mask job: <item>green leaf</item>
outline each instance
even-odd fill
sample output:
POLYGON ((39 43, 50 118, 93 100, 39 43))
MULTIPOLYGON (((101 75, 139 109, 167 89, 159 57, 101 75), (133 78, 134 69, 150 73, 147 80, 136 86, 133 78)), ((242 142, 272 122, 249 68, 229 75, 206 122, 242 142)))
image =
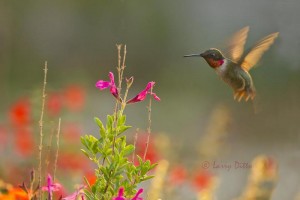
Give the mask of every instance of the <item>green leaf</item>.
POLYGON ((151 176, 145 176, 140 179, 141 181, 145 181, 150 179, 156 176, 152 175, 149 175, 151 176))
POLYGON ((159 163, 155 163, 151 165, 149 169, 149 171, 156 167, 158 164, 159 163))
POLYGON ((119 135, 126 131, 128 129, 132 127, 133 126, 129 126, 123 125, 119 127, 119 131, 117 135, 119 135))
POLYGON ((131 152, 132 154, 135 148, 134 146, 130 144, 131 145, 127 145, 122 152, 124 156, 127 156, 131 154, 131 152))
POLYGON ((137 156, 139 163, 139 165, 142 165, 143 164, 143 160, 138 154, 137 156))
POLYGON ((120 126, 124 125, 126 121, 126 115, 121 115, 123 116, 119 116, 117 125, 120 126))
POLYGON ((83 149, 81 149, 82 152, 89 158, 90 158, 89 154, 83 149))
POLYGON ((98 141, 95 141, 91 148, 92 152, 95 154, 97 154, 99 152, 98 149, 98 141))
POLYGON ((112 133, 113 123, 114 117, 110 115, 107 115, 107 120, 106 129, 110 132, 108 133, 112 133))
POLYGON ((100 136, 104 138, 105 138, 106 134, 106 131, 104 126, 102 122, 99 118, 95 117, 94 120, 96 122, 100 129, 100 136))

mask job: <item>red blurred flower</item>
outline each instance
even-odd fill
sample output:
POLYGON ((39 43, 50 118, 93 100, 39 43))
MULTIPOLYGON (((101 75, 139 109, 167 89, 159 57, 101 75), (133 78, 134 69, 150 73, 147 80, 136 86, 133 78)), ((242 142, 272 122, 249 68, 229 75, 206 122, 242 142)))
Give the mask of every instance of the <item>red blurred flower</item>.
POLYGON ((103 90, 107 88, 110 88, 110 92, 116 99, 120 99, 118 90, 115 84, 114 78, 114 74, 111 72, 109 72, 109 77, 110 81, 105 81, 101 80, 97 81, 95 86, 101 90, 103 90))
POLYGON ((28 99, 22 99, 16 102, 16 103, 12 105, 9 111, 9 116, 11 121, 13 125, 17 126, 21 126, 28 125, 28 124, 30 121, 30 104, 28 99))
POLYGON ((35 145, 34 141, 33 134, 28 128, 21 128, 16 130, 15 139, 16 150, 17 150, 19 154, 23 156, 27 156, 32 155, 32 154, 34 150, 35 145))
POLYGON ((186 170, 183 166, 179 165, 177 166, 175 166, 171 171, 169 177, 170 184, 177 185, 178 185, 182 184, 185 180, 187 175, 187 171, 186 170))
POLYGON ((61 152, 58 157, 58 164, 61 169, 66 170, 83 170, 88 168, 89 166, 89 160, 82 154, 77 153, 79 152, 61 152))
POLYGON ((85 173, 85 177, 89 183, 90 185, 94 185, 97 179, 96 175, 95 177, 95 172, 93 171, 89 171, 85 173))
POLYGON ((5 149, 6 143, 7 143, 8 133, 5 127, 0 125, 0 150, 5 149))
POLYGON ((195 173, 194 179, 192 181, 193 186, 197 189, 195 190, 201 191, 201 190, 209 188, 212 185, 214 176, 213 176, 212 172, 211 174, 208 170, 200 170, 196 175, 195 173))
POLYGON ((78 111, 82 109, 84 105, 85 99, 85 92, 83 88, 79 86, 75 85, 70 85, 72 86, 69 86, 65 89, 64 96, 65 103, 68 109, 72 110, 73 111, 78 111))
POLYGON ((149 94, 153 96, 155 100, 160 101, 160 99, 156 94, 151 91, 155 84, 155 82, 149 82, 144 90, 143 90, 137 95, 133 98, 129 100, 126 102, 127 104, 140 102, 141 101, 145 100, 145 99, 148 93, 149 94))
MULTIPOLYGON (((136 154, 143 158, 146 147, 146 143, 148 138, 148 134, 146 133, 142 133, 144 134, 138 134, 138 137, 136 143, 136 154)), ((152 142, 153 140, 153 136, 152 136, 149 141, 147 153, 145 159, 151 161, 151 163, 153 163, 159 160, 159 156, 155 147, 154 143, 152 142)), ((138 164, 137 160, 135 160, 135 164, 138 164)))
POLYGON ((48 96, 47 100, 47 104, 46 106, 48 111, 50 115, 55 116, 56 116, 61 112, 62 106, 62 96, 58 93, 50 93, 48 96))

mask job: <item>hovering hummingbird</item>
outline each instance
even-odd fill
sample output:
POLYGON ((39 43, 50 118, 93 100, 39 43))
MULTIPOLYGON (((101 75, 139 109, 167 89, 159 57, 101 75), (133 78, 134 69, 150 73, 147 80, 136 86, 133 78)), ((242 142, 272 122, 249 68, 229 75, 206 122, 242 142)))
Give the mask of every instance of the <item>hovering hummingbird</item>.
POLYGON ((247 37, 249 31, 249 27, 247 26, 234 34, 229 42, 228 51, 230 58, 226 58, 221 51, 215 48, 212 48, 204 52, 199 54, 193 54, 183 56, 185 57, 192 57, 196 56, 203 57, 209 65, 213 68, 223 81, 229 85, 234 91, 234 99, 237 99, 239 102, 244 97, 247 102, 250 98, 253 100, 256 94, 255 89, 252 78, 249 72, 250 69, 258 62, 265 51, 268 50, 278 36, 278 32, 270 34, 259 41, 250 49, 247 54, 243 55, 244 47, 247 37))

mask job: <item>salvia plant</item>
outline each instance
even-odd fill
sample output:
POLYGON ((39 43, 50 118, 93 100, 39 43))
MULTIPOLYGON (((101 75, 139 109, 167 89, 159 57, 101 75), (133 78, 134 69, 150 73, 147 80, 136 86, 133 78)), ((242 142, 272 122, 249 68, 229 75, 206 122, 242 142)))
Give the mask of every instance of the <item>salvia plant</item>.
MULTIPOLYGON (((96 87, 101 90, 109 89, 116 102, 113 114, 107 115, 105 123, 99 118, 94 118, 95 122, 99 128, 99 135, 96 137, 92 135, 85 135, 81 137, 81 141, 85 148, 81 150, 90 160, 96 164, 95 174, 96 178, 96 182, 91 185, 86 179, 87 187, 85 190, 85 195, 87 199, 100 199, 104 200, 119 199, 142 199, 137 196, 142 192, 142 189, 137 191, 138 184, 151 178, 154 176, 149 175, 149 171, 154 168, 157 164, 150 163, 150 160, 145 160, 145 156, 147 153, 147 148, 149 141, 149 137, 146 146, 145 153, 143 158, 137 155, 138 164, 135 165, 131 159, 130 159, 135 152, 135 146, 132 144, 128 144, 126 136, 124 133, 131 127, 126 122, 126 115, 123 113, 127 105, 145 100, 148 94, 154 97, 155 100, 159 101, 161 99, 152 91, 155 84, 155 82, 149 82, 144 90, 134 97, 128 100, 127 99, 128 92, 133 82, 133 77, 126 79, 126 88, 123 96, 121 92, 122 88, 123 73, 125 68, 126 50, 126 44, 124 47, 123 52, 123 56, 121 56, 121 45, 117 45, 118 53, 118 64, 117 68, 118 80, 118 86, 115 82, 114 74, 109 71, 109 81, 100 80, 96 83, 96 87), (122 195, 120 195, 120 191, 122 191, 122 195)), ((150 98, 148 108, 149 114, 148 118, 151 116, 151 98, 150 98)), ((151 119, 149 118, 149 122, 148 132, 150 137, 150 125, 151 119)))

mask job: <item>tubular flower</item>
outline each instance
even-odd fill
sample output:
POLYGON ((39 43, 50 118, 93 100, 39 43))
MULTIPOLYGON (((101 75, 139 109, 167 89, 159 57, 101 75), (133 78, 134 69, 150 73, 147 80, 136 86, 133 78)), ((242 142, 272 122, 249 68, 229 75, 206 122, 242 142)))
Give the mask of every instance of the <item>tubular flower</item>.
POLYGON ((126 200, 126 198, 124 196, 124 189, 122 186, 120 189, 119 187, 118 196, 113 198, 113 200, 126 200))
POLYGON ((151 91, 151 90, 155 84, 155 82, 151 81, 153 82, 149 82, 144 90, 143 90, 133 98, 129 100, 126 102, 127 104, 140 102, 141 101, 145 100, 145 99, 148 93, 149 94, 153 96, 155 100, 160 101, 160 99, 156 94, 151 91))
POLYGON ((85 199, 84 197, 84 193, 83 189, 86 187, 83 185, 81 185, 74 193, 66 197, 62 198, 62 200, 77 200, 79 196, 80 197, 84 200, 85 199))
MULTIPOLYGON (((119 189, 118 196, 113 198, 113 200, 126 200, 126 198, 124 196, 124 188, 122 187, 120 188, 119 189)), ((143 189, 142 188, 138 190, 136 194, 131 200, 143 200, 143 198, 138 196, 142 193, 143 193, 143 189)))
POLYGON ((50 174, 48 174, 47 181, 47 186, 43 186, 42 189, 43 191, 47 191, 49 195, 49 199, 51 200, 53 195, 53 192, 58 191, 62 189, 62 186, 58 183, 53 183, 53 182, 52 178, 50 174))
POLYGON ((144 199, 138 196, 142 193, 143 193, 143 189, 141 189, 143 188, 139 189, 135 196, 131 199, 134 200, 142 200, 144 199))
POLYGON ((104 90, 105 89, 110 88, 110 92, 115 98, 120 99, 118 90, 115 84, 114 77, 113 73, 111 72, 109 72, 109 77, 110 81, 106 81, 100 80, 96 83, 96 87, 100 89, 100 90, 104 90))

